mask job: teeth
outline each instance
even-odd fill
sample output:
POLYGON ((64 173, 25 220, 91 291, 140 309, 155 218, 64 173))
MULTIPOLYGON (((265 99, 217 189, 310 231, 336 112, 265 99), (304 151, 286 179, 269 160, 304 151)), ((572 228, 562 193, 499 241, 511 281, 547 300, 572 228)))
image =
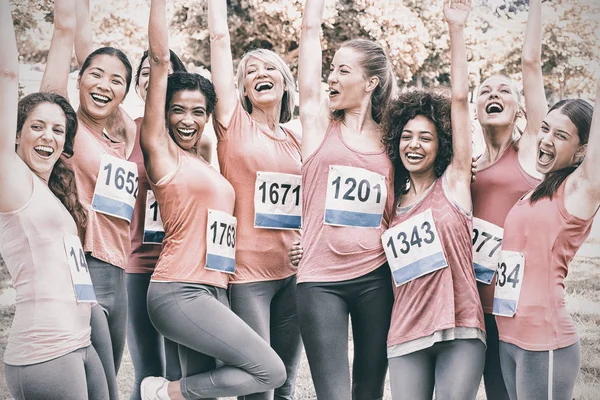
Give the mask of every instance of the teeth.
POLYGON ((339 93, 337 90, 330 88, 329 90, 329 94, 331 95, 335 95, 339 93))
POLYGON ((49 156, 53 154, 54 153, 54 149, 50 147, 41 145, 34 147, 34 150, 39 153, 43 156, 49 156), (42 154, 45 153, 47 154, 42 154))
POLYGON ((194 133, 195 131, 195 129, 187 129, 181 128, 177 130, 185 136, 188 136, 194 133))
POLYGON ((94 100, 100 101, 102 102, 107 103, 111 100, 106 96, 105 96, 97 94, 91 94, 91 95, 94 100))
POLYGON ((407 153, 407 158, 412 159, 420 159, 424 158, 424 156, 420 154, 414 153, 407 153))
POLYGON ((554 157, 552 154, 541 149, 540 148, 539 155, 539 161, 543 163, 547 163, 551 161, 554 157))
POLYGON ((500 104, 496 103, 490 103, 486 108, 486 112, 489 113, 499 113, 503 111, 503 107, 500 104))
POLYGON ((268 82, 262 82, 264 83, 260 83, 255 86, 255 89, 260 92, 264 90, 268 90, 272 88, 273 88, 273 84, 268 82))

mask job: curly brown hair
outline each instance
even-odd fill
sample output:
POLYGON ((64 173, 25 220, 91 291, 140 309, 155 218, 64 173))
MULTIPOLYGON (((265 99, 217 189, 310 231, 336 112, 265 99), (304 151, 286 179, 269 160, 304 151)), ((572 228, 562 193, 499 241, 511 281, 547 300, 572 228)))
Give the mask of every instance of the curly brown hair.
POLYGON ((400 156, 399 145, 403 130, 406 124, 417 116, 421 115, 429 119, 435 125, 438 141, 438 151, 434 163, 434 171, 437 177, 442 175, 450 163, 453 155, 452 142, 451 113, 451 98, 444 93, 425 90, 415 90, 400 94, 397 98, 390 102, 382 121, 384 134, 382 141, 393 164, 395 172, 394 191, 396 201, 399 201, 401 195, 408 191, 409 173, 402 163, 400 156))
MULTIPOLYGON (((79 201, 77 195, 77 188, 73 171, 59 158, 55 164, 51 173, 48 183, 49 188, 52 192, 61 202, 73 217, 78 228, 78 233, 82 241, 85 236, 85 232, 87 221, 87 213, 79 201)), ((77 117, 76 113, 68 102, 63 96, 53 93, 48 93, 38 92, 26 96, 20 100, 18 106, 17 129, 17 135, 20 135, 21 131, 26 120, 32 111, 39 105, 43 103, 49 103, 58 105, 64 112, 66 120, 66 137, 63 152, 63 156, 69 158, 73 155, 74 140, 78 125, 77 117)))

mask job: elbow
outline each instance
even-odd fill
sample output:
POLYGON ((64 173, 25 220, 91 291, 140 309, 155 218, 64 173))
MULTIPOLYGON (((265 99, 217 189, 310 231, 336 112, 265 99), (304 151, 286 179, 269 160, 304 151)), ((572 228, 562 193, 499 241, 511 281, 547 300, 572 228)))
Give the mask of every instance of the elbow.
POLYGON ((16 59, 9 63, 0 62, 0 79, 4 82, 18 82, 18 63, 16 59))
POLYGON ((209 30, 210 36, 210 41, 211 43, 222 42, 228 40, 229 40, 229 31, 225 28, 226 29, 220 28, 213 28, 209 30))
POLYGON ((167 67, 167 69, 170 64, 170 53, 167 48, 167 51, 161 51, 163 50, 156 51, 153 49, 151 49, 149 60, 151 61, 151 65, 161 66, 165 66, 167 67))
POLYGON ((541 69, 541 58, 539 55, 535 55, 527 54, 524 53, 522 56, 522 63, 523 67, 529 68, 532 69, 541 69))
POLYGON ((303 20, 302 23, 301 28, 301 32, 302 36, 318 36, 320 33, 321 25, 320 21, 309 21, 303 20))
POLYGON ((460 106, 464 106, 468 107, 468 102, 469 98, 468 94, 468 90, 466 91, 458 91, 452 92, 452 105, 460 106))

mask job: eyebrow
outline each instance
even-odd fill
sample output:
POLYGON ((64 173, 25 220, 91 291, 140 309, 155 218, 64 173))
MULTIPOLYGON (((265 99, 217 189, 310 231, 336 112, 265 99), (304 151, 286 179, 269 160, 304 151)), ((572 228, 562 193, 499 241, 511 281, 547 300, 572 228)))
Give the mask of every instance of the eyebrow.
MULTIPOLYGON (((41 119, 35 119, 31 122, 38 122, 44 124, 48 124, 47 122, 41 119)), ((53 123, 50 125, 56 126, 65 127, 65 125, 61 123, 53 123)))
MULTIPOLYGON (((417 131, 417 133, 421 134, 425 133, 432 134, 432 132, 428 130, 420 130, 422 131, 417 131)), ((404 129, 403 128, 402 133, 406 132, 411 133, 413 133, 413 131, 408 129, 404 129)))
MULTIPOLYGON (((556 131, 564 134, 570 137, 573 136, 568 132, 566 131, 561 129, 557 129, 556 131)), ((543 121, 542 120, 542 125, 546 127, 550 128, 550 126, 547 122, 543 121)))
MULTIPOLYGON (((98 70, 103 73, 105 73, 105 71, 101 68, 97 66, 93 66, 95 67, 91 67, 90 70, 98 70)), ((117 77, 124 80, 124 77, 117 73, 115 73, 110 76, 115 77, 117 77)))
MULTIPOLYGON (((188 109, 184 105, 176 103, 175 103, 171 105, 171 109, 177 107, 185 109, 188 109)), ((206 107, 202 106, 197 106, 192 108, 193 111, 201 110, 204 111, 206 110, 206 107)))

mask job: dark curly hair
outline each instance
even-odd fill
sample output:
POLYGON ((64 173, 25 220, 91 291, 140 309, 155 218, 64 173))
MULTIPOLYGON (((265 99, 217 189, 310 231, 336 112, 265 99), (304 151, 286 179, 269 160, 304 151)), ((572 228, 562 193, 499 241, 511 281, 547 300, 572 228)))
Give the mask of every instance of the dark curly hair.
MULTIPOLYGON (((86 211, 78 200, 77 191, 74 172, 59 158, 55 164, 51 173, 48 183, 49 188, 52 192, 62 203, 72 216, 77 224, 79 236, 83 239, 85 236, 85 232, 87 221, 87 215, 86 211)), ((45 103, 56 104, 63 110, 66 120, 66 129, 65 142, 63 152, 63 156, 69 158, 73 156, 73 151, 74 141, 78 126, 77 116, 70 104, 63 96, 53 93, 44 93, 40 92, 28 95, 21 99, 18 104, 17 131, 17 135, 20 135, 25 122, 32 111, 40 104, 45 103)))
POLYGON ((396 201, 400 200, 400 196, 408 192, 409 173, 402 163, 400 156, 399 145, 403 130, 406 124, 417 116, 422 115, 434 123, 438 140, 438 152, 434 164, 434 171, 437 177, 442 175, 450 163, 453 155, 452 142, 451 113, 451 98, 444 93, 421 90, 416 90, 403 93, 390 102, 382 121, 382 126, 384 133, 382 141, 393 164, 395 172, 394 191, 396 201))

